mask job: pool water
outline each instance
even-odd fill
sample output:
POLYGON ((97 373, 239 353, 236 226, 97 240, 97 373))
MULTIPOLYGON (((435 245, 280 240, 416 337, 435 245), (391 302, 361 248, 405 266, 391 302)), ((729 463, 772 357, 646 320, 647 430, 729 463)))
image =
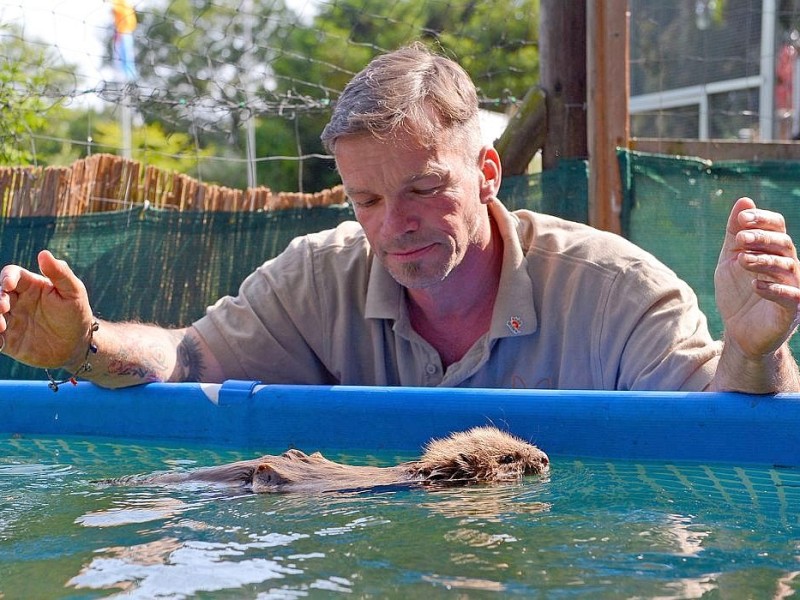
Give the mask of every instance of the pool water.
MULTIPOLYGON (((354 494, 256 495, 209 487, 128 487, 97 484, 95 480, 130 474, 217 464, 254 457, 261 453, 104 440, 0 437, 0 598, 303 598, 307 597, 488 598, 511 597, 560 598, 785 598, 800 590, 800 471, 746 466, 616 462, 552 457, 552 472, 544 478, 531 477, 520 484, 429 491, 402 489, 354 494)), ((327 457, 353 464, 390 465, 414 456, 335 454, 327 457)))

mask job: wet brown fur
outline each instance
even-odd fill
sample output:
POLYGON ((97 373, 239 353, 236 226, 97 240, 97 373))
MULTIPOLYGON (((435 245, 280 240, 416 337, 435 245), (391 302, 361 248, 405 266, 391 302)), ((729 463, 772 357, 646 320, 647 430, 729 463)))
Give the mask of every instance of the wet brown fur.
POLYGON ((518 482, 523 476, 545 473, 549 468, 549 460, 546 454, 534 446, 494 427, 483 426, 452 434, 445 438, 431 440, 425 447, 423 455, 419 460, 388 467, 354 466, 330 461, 318 452, 308 455, 299 450, 289 450, 279 456, 266 455, 256 459, 182 472, 167 473, 139 478, 127 478, 110 481, 116 484, 165 484, 191 482, 204 482, 241 486, 257 493, 313 491, 328 491, 369 488, 387 485, 464 485, 478 483, 518 482))
POLYGON ((445 438, 431 440, 425 447, 423 456, 417 464, 416 475, 430 482, 474 483, 485 482, 493 483, 518 481, 525 475, 540 474, 548 468, 549 460, 544 452, 532 445, 494 427, 477 427, 464 432, 456 432, 445 438))

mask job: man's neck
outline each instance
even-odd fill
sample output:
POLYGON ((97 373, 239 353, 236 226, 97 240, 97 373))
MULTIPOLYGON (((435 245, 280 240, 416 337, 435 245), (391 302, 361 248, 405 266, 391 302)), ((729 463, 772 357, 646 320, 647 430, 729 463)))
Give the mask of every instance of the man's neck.
POLYGON ((477 340, 490 330, 494 305, 498 291, 503 261, 503 242, 493 221, 490 243, 480 253, 471 264, 459 265, 464 268, 463 272, 453 272, 445 281, 433 288, 407 290, 409 313, 412 327, 439 352, 443 364, 447 366, 461 359, 477 340))

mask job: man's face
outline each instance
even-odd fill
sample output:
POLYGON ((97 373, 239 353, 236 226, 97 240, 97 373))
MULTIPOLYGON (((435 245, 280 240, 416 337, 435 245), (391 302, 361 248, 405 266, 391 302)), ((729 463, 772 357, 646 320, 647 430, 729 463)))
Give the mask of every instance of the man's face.
POLYGON ((366 134, 340 138, 336 143, 336 162, 347 194, 353 204, 356 217, 362 226, 369 242, 381 263, 400 284, 409 288, 426 288, 442 282, 463 262, 470 249, 484 241, 481 237, 489 234, 481 194, 482 174, 477 156, 470 161, 462 148, 443 144, 433 148, 422 148, 405 137, 382 141, 366 134))

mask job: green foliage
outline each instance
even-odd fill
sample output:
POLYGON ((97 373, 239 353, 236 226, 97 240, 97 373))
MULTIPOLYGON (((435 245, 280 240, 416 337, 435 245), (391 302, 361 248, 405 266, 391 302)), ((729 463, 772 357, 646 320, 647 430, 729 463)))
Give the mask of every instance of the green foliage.
POLYGON ((538 24, 539 12, 539 0, 495 0, 491 2, 469 2, 461 9, 460 14, 441 16, 446 19, 438 38, 439 43, 469 72, 483 96, 486 107, 501 106, 521 100, 529 88, 539 80, 538 24))
POLYGON ((37 157, 35 135, 45 129, 51 119, 57 119, 63 115, 63 109, 58 106, 57 101, 48 101, 49 90, 64 73, 53 70, 51 60, 45 51, 24 41, 15 27, 0 24, 0 124, 0 165, 23 165, 32 163, 37 157))
MULTIPOLYGON (((389 3, 384 0, 342 0, 332 3, 323 3, 311 26, 288 29, 280 45, 291 50, 278 56, 272 65, 278 91, 300 95, 324 95, 333 101, 352 76, 379 53, 421 40, 459 61, 473 78, 487 108, 502 109, 504 105, 521 99, 538 78, 538 47, 532 40, 538 40, 539 0, 508 0, 453 2, 418 0, 399 0, 389 3)), ((308 117, 301 142, 303 148, 310 152, 324 152, 318 138, 329 116, 325 113, 308 117)), ((332 169, 317 169, 304 175, 306 187, 317 189, 335 184, 338 180, 332 169)))
MULTIPOLYGON (((165 132, 159 123, 149 123, 132 128, 131 157, 144 164, 156 166, 164 170, 196 175, 201 160, 214 154, 214 148, 199 149, 188 134, 176 132, 172 133, 165 132)), ((95 151, 118 154, 123 145, 121 125, 115 121, 105 120, 97 123, 94 130, 93 142, 95 151)))
POLYGON ((520 99, 538 78, 538 32, 539 0, 507 0, 452 2, 417 0, 398 0, 389 4, 383 0, 341 0, 337 2, 323 4, 311 28, 293 28, 285 42, 294 51, 280 56, 272 66, 281 89, 292 88, 311 82, 301 93, 322 89, 337 95, 353 74, 363 68, 369 60, 378 54, 418 40, 424 41, 459 61, 470 74, 489 105, 520 99), (303 81, 298 81, 297 74, 302 74, 303 81))
POLYGON ((32 77, 22 73, 13 65, 3 60, 0 64, 0 121, 5 125, 0 132, 0 164, 11 165, 27 164, 32 160, 34 155, 30 146, 26 146, 23 140, 31 138, 34 131, 43 128, 45 120, 41 113, 40 102, 35 98, 20 94, 18 84, 28 85, 33 84, 32 77))
POLYGON ((241 124, 257 107, 250 106, 257 90, 263 87, 275 54, 273 37, 290 14, 281 0, 250 0, 250 10, 245 2, 222 2, 211 0, 176 0, 166 4, 165 8, 139 12, 138 39, 144 40, 137 52, 137 63, 140 74, 139 85, 157 90, 151 99, 145 98, 139 108, 148 120, 154 119, 163 122, 166 130, 184 130, 187 119, 228 135, 230 141, 235 141, 241 124))

